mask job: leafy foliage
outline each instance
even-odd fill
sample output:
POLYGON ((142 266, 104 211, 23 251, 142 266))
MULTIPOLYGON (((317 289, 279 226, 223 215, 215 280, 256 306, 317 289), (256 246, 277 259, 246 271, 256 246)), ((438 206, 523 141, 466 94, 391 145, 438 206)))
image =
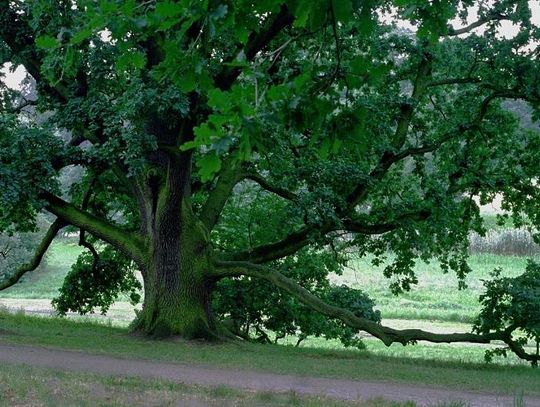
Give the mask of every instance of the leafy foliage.
POLYGON ((57 298, 53 299, 53 305, 60 315, 64 315, 70 311, 77 312, 81 314, 93 313, 99 307, 104 315, 120 294, 125 293, 129 296, 130 302, 134 305, 140 301, 140 294, 141 284, 136 277, 130 261, 106 245, 100 252, 97 259, 89 252, 82 253, 66 276, 57 298))
MULTIPOLYGON (((19 267, 27 262, 32 257, 33 251, 38 244, 43 231, 49 222, 41 215, 37 220, 37 228, 36 232, 26 233, 15 233, 10 236, 6 233, 0 234, 0 281, 14 272, 19 267)), ((46 264, 46 259, 43 259, 41 266, 42 269, 46 264)))
POLYGON ((62 147, 61 141, 45 129, 20 122, 15 115, 1 115, 0 120, 0 188, 2 192, 0 196, 0 232, 11 232, 16 230, 28 233, 36 228, 35 217, 42 205, 38 198, 35 186, 39 185, 43 188, 52 191, 57 191, 56 175, 50 163, 51 157, 56 156, 62 147))
MULTIPOLYGON (((221 281, 217 286, 213 306, 217 315, 226 322, 226 326, 236 335, 249 339, 253 337, 262 342, 277 342, 289 336, 297 337, 297 345, 309 336, 322 337, 326 339, 339 339, 345 347, 352 346, 362 349, 366 347, 358 336, 356 331, 339 320, 329 319, 305 306, 296 299, 269 284, 247 278, 221 281)), ((293 268, 288 265, 282 265, 283 273, 291 277, 300 278, 303 286, 309 289, 329 304, 347 309, 359 317, 380 322, 380 312, 373 309, 375 303, 362 291, 344 286, 336 286, 328 283, 327 274, 320 271, 325 268, 320 262, 325 255, 309 251, 299 254, 293 268)))
MULTIPOLYGON (((482 309, 474 326, 474 330, 484 334, 494 331, 512 331, 516 328, 520 329, 522 336, 515 342, 522 347, 529 339, 540 345, 540 265, 530 260, 523 275, 514 278, 500 277, 500 270, 495 270, 493 274, 494 280, 484 281, 485 293, 480 296, 480 301, 482 305, 482 309)), ((500 348, 486 353, 486 359, 490 360, 495 355, 506 355, 506 348, 500 348)))

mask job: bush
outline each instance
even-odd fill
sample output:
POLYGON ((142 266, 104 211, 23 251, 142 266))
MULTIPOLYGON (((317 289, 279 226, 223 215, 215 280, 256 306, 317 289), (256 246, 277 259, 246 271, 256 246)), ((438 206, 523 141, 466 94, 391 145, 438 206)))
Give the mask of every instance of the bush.
POLYGON ((89 252, 82 253, 65 278, 58 297, 53 299, 52 304, 61 316, 70 311, 77 312, 82 315, 95 312, 95 308, 100 308, 104 315, 122 292, 128 294, 131 303, 135 306, 140 300, 141 284, 135 276, 131 261, 108 245, 105 245, 99 253, 98 260, 89 252))
MULTIPOLYGON (((508 277, 500 277, 500 270, 495 270, 493 274, 494 280, 484 281, 485 291, 480 297, 482 308, 474 326, 475 331, 482 334, 487 334, 494 331, 499 332, 509 330, 514 331, 518 329, 523 335, 514 341, 522 348, 530 339, 537 344, 536 349, 538 359, 540 339, 540 265, 530 260, 523 275, 512 278, 508 277)), ((489 362, 494 355, 506 355, 507 347, 486 352, 486 358, 489 362)), ((533 364, 538 362, 533 359, 533 364)))
MULTIPOLYGON (((218 316, 226 321, 227 328, 237 335, 249 340, 253 339, 260 342, 277 342, 288 337, 293 336, 297 338, 296 345, 298 345, 309 336, 320 337, 327 339, 338 339, 346 347, 355 347, 362 350, 365 346, 357 335, 357 331, 338 320, 331 320, 305 306, 289 295, 262 281, 257 281, 246 278, 222 281, 218 286, 214 302, 214 308, 218 316)), ((373 309, 375 303, 362 291, 344 286, 336 286, 330 285, 318 290, 318 295, 329 304, 345 308, 353 312, 356 316, 369 319, 376 322, 381 322, 380 312, 373 309)))

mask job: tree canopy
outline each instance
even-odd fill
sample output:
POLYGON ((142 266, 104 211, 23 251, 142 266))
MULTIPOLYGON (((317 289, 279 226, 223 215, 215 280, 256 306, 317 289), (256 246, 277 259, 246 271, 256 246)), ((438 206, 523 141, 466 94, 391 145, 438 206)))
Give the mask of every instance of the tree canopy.
MULTIPOLYGON (((201 0, 179 1, 0 0, 0 62, 25 67, 36 94, 0 87, 0 231, 32 231, 38 212, 46 211, 57 217, 35 254, 41 257, 59 230, 67 225, 80 229, 80 242, 87 250, 74 267, 56 303, 61 311, 106 308, 120 291, 136 289, 133 269, 142 271, 145 302, 133 328, 152 335, 217 336, 256 326, 263 337, 267 328, 281 334, 326 334, 352 343, 358 330, 367 331, 388 345, 423 340, 438 342, 502 340, 521 357, 536 362, 540 356, 526 353, 515 331, 524 327, 538 342, 540 319, 532 294, 524 306, 532 308, 533 321, 524 326, 519 318, 494 319, 499 306, 487 304, 475 333, 435 334, 418 330, 395 330, 382 325, 371 301, 359 291, 330 285, 328 274, 342 270, 349 253, 372 254, 376 263, 383 263, 393 291, 399 293, 417 283, 413 268, 415 261, 437 259, 445 271, 454 271, 462 285, 467 271, 467 238, 470 231, 484 232, 479 206, 500 194, 515 223, 540 225, 538 166, 540 140, 536 131, 522 128, 515 116, 501 105, 508 99, 528 102, 535 120, 540 112, 539 28, 532 23, 528 1, 308 0, 201 0), (83 175, 66 191, 59 186, 59 174, 73 166, 83 167, 83 175), (284 315, 264 312, 270 297, 283 306, 284 315), (502 35, 500 27, 510 21, 518 33, 511 37, 502 35), (221 322, 232 318, 234 329, 221 322), (402 28, 406 21, 414 30, 402 28)), ((500 295, 503 288, 540 280, 532 265, 527 280, 490 286, 486 295, 500 295)), ((0 287, 9 287, 34 266, 35 261, 16 270, 0 287)))

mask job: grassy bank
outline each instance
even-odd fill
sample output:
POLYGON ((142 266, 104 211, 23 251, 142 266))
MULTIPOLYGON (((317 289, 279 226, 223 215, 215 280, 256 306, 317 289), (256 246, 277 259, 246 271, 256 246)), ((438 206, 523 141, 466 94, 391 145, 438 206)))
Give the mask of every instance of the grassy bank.
MULTIPOLYGON (((423 348, 424 356, 430 354, 430 359, 418 354, 414 357, 409 357, 384 354, 382 347, 367 351, 315 348, 297 348, 289 346, 250 344, 246 343, 208 344, 180 341, 159 341, 150 343, 148 339, 130 336, 126 329, 106 326, 87 322, 76 322, 63 319, 32 317, 2 313, 0 317, 0 342, 7 343, 45 346, 108 354, 129 358, 143 358, 201 364, 227 368, 237 368, 279 373, 353 379, 378 380, 424 384, 466 390, 503 391, 512 394, 540 394, 540 371, 526 366, 512 366, 490 365, 441 358, 440 354, 432 353, 434 348, 423 348)), ((423 345, 407 348, 421 353, 423 345)), ((456 355, 455 349, 444 353, 456 355)), ((462 348, 469 352, 476 347, 462 348)), ((400 345, 394 348, 404 349, 400 345)))
POLYGON ((46 267, 35 272, 29 273, 24 276, 19 283, 7 289, 0 292, 0 298, 25 299, 51 299, 55 297, 63 282, 64 278, 69 271, 72 264, 74 264, 78 256, 82 250, 80 246, 73 242, 68 240, 56 240, 51 246, 47 254, 46 267))

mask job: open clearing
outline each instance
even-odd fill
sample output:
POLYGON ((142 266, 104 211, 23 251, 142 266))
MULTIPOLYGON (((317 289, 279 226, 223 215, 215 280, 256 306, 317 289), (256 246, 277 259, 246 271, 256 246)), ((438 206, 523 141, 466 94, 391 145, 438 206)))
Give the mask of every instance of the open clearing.
MULTIPOLYGON (((0 365, 25 363, 35 367, 114 375, 129 377, 134 374, 145 379, 156 379, 201 385, 222 385, 265 392, 286 392, 294 388, 295 394, 322 394, 328 397, 368 399, 377 396, 392 400, 416 400, 410 406, 455 400, 468 400, 472 406, 522 406, 540 406, 540 372, 527 366, 511 365, 489 365, 459 361, 443 360, 429 347, 427 353, 433 358, 385 356, 372 351, 343 350, 244 343, 201 343, 177 340, 155 341, 129 335, 127 329, 89 322, 74 321, 63 319, 26 316, 22 314, 0 313, 0 365)), ((468 406, 454 403, 445 406, 468 406)), ((410 349, 423 349, 419 345, 410 349)), ((453 354, 448 348, 445 354, 453 354)), ((460 353, 456 347, 453 353, 460 353)), ((385 407, 392 404, 378 404, 385 407)))

